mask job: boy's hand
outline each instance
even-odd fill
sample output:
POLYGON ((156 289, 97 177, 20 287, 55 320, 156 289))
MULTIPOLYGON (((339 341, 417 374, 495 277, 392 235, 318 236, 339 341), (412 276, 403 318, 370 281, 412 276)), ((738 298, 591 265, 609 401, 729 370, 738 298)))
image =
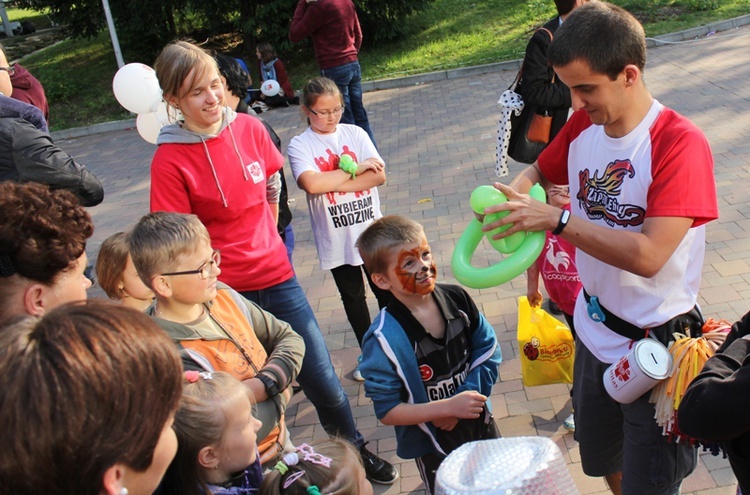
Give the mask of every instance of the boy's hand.
POLYGON ((253 397, 255 403, 263 402, 269 398, 264 385, 259 379, 255 378, 245 379, 243 383, 244 383, 248 388, 253 397))
POLYGON ((463 419, 475 419, 479 417, 483 410, 487 397, 476 391, 469 390, 460 393, 447 400, 451 416, 463 419))
POLYGON ((447 418, 441 418, 437 420, 432 421, 433 425, 437 428, 446 431, 452 431, 458 423, 459 418, 455 417, 449 417, 447 418))

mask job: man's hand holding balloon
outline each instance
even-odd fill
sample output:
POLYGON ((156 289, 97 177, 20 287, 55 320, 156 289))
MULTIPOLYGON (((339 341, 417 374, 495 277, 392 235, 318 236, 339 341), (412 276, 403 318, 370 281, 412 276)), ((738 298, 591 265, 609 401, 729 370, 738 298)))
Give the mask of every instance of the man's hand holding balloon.
POLYGON ((533 198, 529 195, 517 192, 513 187, 496 182, 493 186, 506 196, 507 201, 485 208, 484 212, 485 216, 501 212, 510 212, 508 215, 483 225, 482 232, 489 232, 509 224, 513 224, 508 229, 501 232, 495 232, 490 238, 497 240, 507 237, 517 232, 528 232, 553 231, 557 228, 563 214, 563 210, 533 198))

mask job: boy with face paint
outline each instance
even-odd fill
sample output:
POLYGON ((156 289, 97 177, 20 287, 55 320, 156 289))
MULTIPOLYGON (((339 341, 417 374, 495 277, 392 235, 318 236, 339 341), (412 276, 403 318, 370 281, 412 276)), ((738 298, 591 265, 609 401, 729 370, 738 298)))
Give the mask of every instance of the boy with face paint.
POLYGON ((500 437, 487 398, 497 378, 501 355, 494 330, 477 308, 468 293, 459 286, 436 283, 437 268, 422 226, 412 220, 398 216, 386 216, 376 221, 361 234, 357 244, 366 268, 376 286, 392 293, 394 300, 378 314, 363 340, 360 370, 365 379, 365 394, 372 399, 377 417, 384 424, 394 425, 397 437, 397 454, 403 458, 414 458, 428 493, 434 492, 435 472, 444 458, 452 451, 466 442, 500 437))

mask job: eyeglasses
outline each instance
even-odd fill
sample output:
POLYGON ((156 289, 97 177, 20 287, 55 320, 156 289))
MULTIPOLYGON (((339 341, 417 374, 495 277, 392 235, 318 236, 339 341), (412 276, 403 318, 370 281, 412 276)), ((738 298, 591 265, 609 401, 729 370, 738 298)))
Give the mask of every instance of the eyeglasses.
POLYGON ((217 249, 213 251, 211 259, 205 262, 198 268, 194 270, 176 272, 164 273, 160 275, 165 276, 174 276, 181 275, 198 274, 202 280, 208 279, 213 274, 214 268, 220 266, 221 258, 220 250, 217 249))
POLYGON ((15 71, 15 68, 12 66, 8 66, 10 67, 0 67, 0 71, 4 71, 8 72, 9 76, 13 76, 15 71))
POLYGON ((344 110, 343 106, 335 108, 331 111, 316 111, 309 107, 310 112, 317 117, 322 118, 327 118, 331 116, 337 116, 342 114, 344 110))

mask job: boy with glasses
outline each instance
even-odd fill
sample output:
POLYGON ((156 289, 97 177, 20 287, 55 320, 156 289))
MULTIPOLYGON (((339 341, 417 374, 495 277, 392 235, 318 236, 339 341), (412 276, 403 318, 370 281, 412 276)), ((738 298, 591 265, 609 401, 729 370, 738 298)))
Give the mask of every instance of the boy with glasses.
POLYGON ((221 260, 220 251, 212 249, 208 231, 195 215, 161 212, 156 212, 143 217, 133 229, 130 239, 130 249, 134 264, 142 280, 155 294, 156 303, 147 311, 177 344, 180 350, 185 370, 226 371, 244 382, 256 405, 256 416, 264 425, 258 433, 261 463, 271 467, 290 443, 284 419, 284 412, 291 393, 289 386, 299 372, 304 354, 304 341, 289 326, 217 280, 221 260))

